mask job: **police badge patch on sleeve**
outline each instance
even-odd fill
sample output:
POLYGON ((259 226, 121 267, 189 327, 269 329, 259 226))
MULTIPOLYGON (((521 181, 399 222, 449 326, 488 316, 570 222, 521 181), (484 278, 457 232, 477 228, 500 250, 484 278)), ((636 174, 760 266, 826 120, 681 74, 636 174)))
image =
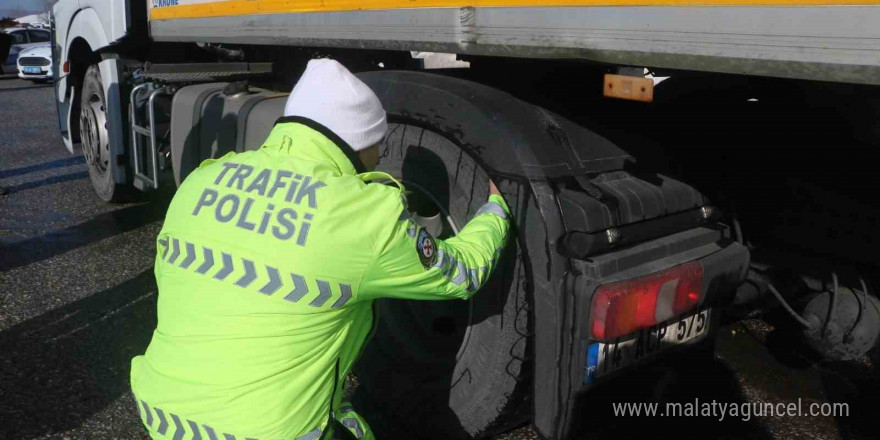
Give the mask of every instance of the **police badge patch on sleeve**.
POLYGON ((435 240, 427 230, 420 227, 416 240, 417 251, 421 262, 425 268, 430 268, 436 260, 436 252, 437 250, 435 240))

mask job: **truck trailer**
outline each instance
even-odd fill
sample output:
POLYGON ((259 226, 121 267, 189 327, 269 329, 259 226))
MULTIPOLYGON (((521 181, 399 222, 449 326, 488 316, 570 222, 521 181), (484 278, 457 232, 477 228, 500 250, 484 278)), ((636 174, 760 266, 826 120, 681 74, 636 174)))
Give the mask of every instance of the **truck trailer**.
POLYGON ((511 208, 515 233, 498 270, 484 290, 467 302, 380 301, 378 329, 356 368, 359 395, 371 402, 377 433, 392 438, 484 438, 530 421, 545 439, 565 439, 588 416, 577 408, 593 391, 668 357, 709 353, 724 314, 782 305, 813 354, 826 359, 852 359, 873 348, 880 332, 880 305, 869 292, 877 270, 878 208, 871 162, 880 132, 880 1, 866 0, 58 0, 53 9, 53 64, 59 127, 66 149, 84 154, 96 195, 109 202, 130 200, 142 192, 178 185, 205 159, 259 148, 284 108, 285 98, 310 58, 333 57, 352 69, 381 99, 390 120, 378 167, 405 184, 412 218, 440 238, 453 236, 486 199, 488 177, 497 182, 511 208), (460 68, 432 68, 417 54, 448 53, 460 68), (774 103, 802 103, 803 112, 780 114, 774 103), (834 133, 846 133, 853 142, 837 145, 834 133), (802 135, 819 126, 822 136, 802 135))

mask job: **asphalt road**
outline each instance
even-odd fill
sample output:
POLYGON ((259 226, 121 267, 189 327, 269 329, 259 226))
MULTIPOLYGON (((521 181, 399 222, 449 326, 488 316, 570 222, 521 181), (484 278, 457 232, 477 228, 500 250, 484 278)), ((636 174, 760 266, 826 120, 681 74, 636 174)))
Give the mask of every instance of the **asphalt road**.
MULTIPOLYGON (((171 193, 153 194, 136 203, 112 205, 100 201, 92 192, 82 157, 65 151, 58 134, 51 86, 37 85, 11 77, 0 77, 0 184, 11 192, 0 198, 0 439, 146 439, 128 388, 129 359, 144 352, 155 324, 156 286, 152 271, 156 237, 171 193)), ((719 331, 716 355, 673 357, 656 366, 605 384, 589 396, 580 412, 582 421, 577 438, 673 438, 846 439, 879 438, 880 424, 875 414, 880 398, 879 356, 875 352, 854 362, 818 363, 792 352, 790 341, 772 319, 726 322, 719 331), (751 403, 848 403, 850 416, 832 417, 786 416, 738 418, 694 417, 614 417, 611 402, 695 402, 751 403)), ((538 438, 529 426, 495 438, 515 440, 538 438)))

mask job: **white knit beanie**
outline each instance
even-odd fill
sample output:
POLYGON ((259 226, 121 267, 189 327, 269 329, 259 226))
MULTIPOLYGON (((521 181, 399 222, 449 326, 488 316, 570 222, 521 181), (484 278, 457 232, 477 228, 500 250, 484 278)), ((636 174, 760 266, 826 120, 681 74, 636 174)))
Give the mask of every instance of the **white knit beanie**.
POLYGON ((357 152, 376 144, 385 136, 387 128, 386 114, 379 99, 371 89, 337 61, 330 59, 314 59, 309 62, 305 71, 289 96, 285 108, 284 116, 298 116, 310 119, 326 127, 345 141, 357 152))

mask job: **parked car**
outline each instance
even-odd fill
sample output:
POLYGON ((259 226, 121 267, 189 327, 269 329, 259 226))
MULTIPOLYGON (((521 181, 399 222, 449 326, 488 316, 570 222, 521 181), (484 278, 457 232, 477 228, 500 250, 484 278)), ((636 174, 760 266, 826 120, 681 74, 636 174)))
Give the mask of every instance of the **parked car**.
POLYGON ((49 42, 19 51, 17 62, 18 76, 21 78, 30 80, 35 82, 49 80, 53 77, 51 46, 49 42))
POLYGON ((8 28, 3 31, 12 37, 12 44, 8 56, 3 63, 2 69, 4 73, 15 73, 18 71, 17 66, 17 60, 21 51, 45 43, 49 43, 51 39, 50 30, 29 28, 8 28))

